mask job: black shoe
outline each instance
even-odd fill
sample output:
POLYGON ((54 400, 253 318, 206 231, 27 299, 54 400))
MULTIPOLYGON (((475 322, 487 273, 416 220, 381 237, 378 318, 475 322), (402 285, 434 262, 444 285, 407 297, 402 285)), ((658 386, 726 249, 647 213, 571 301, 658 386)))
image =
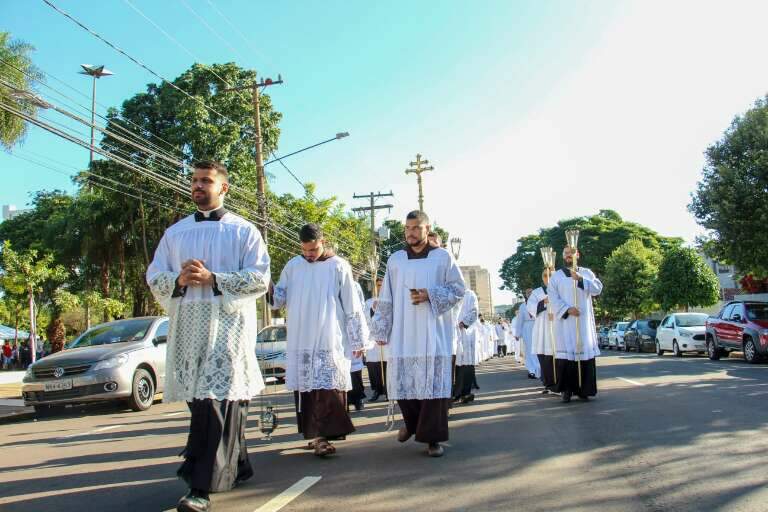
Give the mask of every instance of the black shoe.
POLYGON ((551 392, 547 389, 545 389, 540 393, 544 394, 548 394, 551 392))
POLYGON ((197 495, 191 491, 186 496, 182 497, 177 506, 177 512, 209 512, 211 509, 211 504, 209 499, 197 495))
POLYGON ((589 397, 586 395, 579 394, 578 396, 581 400, 585 401, 589 401, 589 397))
POLYGON ((475 395, 470 393, 471 394, 462 397, 460 402, 465 404, 474 401, 475 395))
POLYGON ((536 379, 536 378, 535 374, 531 373, 528 373, 528 378, 531 379, 536 379))
POLYGON ((571 401, 572 393, 571 391, 564 391, 562 394, 562 400, 564 403, 568 403, 571 401))
POLYGON ((374 393, 368 402, 370 403, 377 402, 380 396, 381 395, 377 392, 374 392, 374 393))
POLYGON ((363 410, 364 406, 363 402, 364 401, 360 400, 356 402, 355 401, 354 406, 356 411, 360 411, 363 410))

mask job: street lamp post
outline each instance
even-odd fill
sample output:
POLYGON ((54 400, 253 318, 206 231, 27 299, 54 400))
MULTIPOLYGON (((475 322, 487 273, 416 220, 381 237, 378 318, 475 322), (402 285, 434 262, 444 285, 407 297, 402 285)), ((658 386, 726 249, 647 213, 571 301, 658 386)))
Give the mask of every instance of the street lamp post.
POLYGON ((342 139, 350 136, 348 132, 338 132, 334 137, 329 139, 312 145, 279 157, 275 157, 275 158, 269 161, 264 163, 264 166, 283 160, 289 157, 297 154, 333 141, 342 139))
POLYGON ((90 161, 88 162, 92 165, 94 158, 95 132, 94 133, 96 98, 96 80, 104 76, 110 76, 114 74, 111 70, 106 69, 104 65, 98 66, 87 64, 81 64, 83 70, 78 73, 87 75, 92 77, 92 98, 91 121, 90 161))

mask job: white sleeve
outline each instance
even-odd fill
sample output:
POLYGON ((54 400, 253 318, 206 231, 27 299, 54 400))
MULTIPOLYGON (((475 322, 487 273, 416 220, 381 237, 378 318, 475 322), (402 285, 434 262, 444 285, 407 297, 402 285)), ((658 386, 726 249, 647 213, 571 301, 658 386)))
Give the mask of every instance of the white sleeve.
MULTIPOLYGON (((563 318, 568 310, 571 306, 571 300, 561 295, 559 288, 559 281, 564 280, 560 276, 564 274, 556 273, 552 278, 548 287, 549 305, 556 318, 563 318)), ((570 277, 565 279, 571 281, 570 277)))
POLYGON ((434 315, 439 316, 445 313, 451 309, 463 298, 465 291, 465 283, 460 269, 457 263, 452 257, 448 256, 450 263, 445 273, 444 284, 428 289, 428 294, 431 307, 434 315))
POLYGON ((215 272, 216 288, 222 295, 224 310, 233 311, 243 299, 255 299, 267 292, 270 279, 270 258, 260 233, 255 227, 251 227, 244 238, 241 248, 241 269, 233 272, 215 272))
POLYGON ((603 286, 602 282, 598 279, 592 271, 588 269, 584 269, 583 273, 581 273, 584 290, 587 293, 592 296, 598 296, 602 293, 603 286))
POLYGON ((359 351, 372 347, 369 343, 369 331, 363 310, 362 291, 359 284, 354 281, 351 269, 348 264, 345 262, 339 266, 339 297, 344 314, 346 323, 345 327, 347 335, 346 339, 349 341, 349 350, 354 351, 359 351))
POLYGON ((173 271, 170 261, 170 247, 166 235, 164 234, 155 252, 153 260, 149 266, 146 273, 146 279, 151 291, 156 299, 167 312, 170 308, 171 300, 174 296, 174 292, 176 289, 176 281, 179 276, 179 272, 173 271))
POLYGON ((378 342, 388 343, 393 323, 392 284, 391 282, 390 261, 387 261, 387 268, 379 295, 375 314, 371 322, 371 333, 373 338, 378 342))

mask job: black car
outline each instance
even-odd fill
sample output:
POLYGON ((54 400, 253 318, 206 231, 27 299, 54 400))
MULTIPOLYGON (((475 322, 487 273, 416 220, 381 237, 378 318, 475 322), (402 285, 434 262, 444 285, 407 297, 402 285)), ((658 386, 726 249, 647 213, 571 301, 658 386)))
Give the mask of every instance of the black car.
POLYGON ((660 323, 659 320, 645 319, 647 320, 636 320, 631 323, 625 332, 624 336, 625 346, 625 350, 628 352, 634 349, 638 352, 641 352, 645 349, 655 350, 656 331, 660 323))

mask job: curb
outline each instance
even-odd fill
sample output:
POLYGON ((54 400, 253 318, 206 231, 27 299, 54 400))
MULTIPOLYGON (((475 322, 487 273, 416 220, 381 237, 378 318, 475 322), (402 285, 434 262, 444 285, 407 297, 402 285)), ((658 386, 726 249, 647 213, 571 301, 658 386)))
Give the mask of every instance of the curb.
POLYGON ((7 413, 0 415, 0 424, 4 424, 17 422, 30 419, 36 419, 36 414, 33 408, 23 408, 22 410, 13 412, 7 413))

